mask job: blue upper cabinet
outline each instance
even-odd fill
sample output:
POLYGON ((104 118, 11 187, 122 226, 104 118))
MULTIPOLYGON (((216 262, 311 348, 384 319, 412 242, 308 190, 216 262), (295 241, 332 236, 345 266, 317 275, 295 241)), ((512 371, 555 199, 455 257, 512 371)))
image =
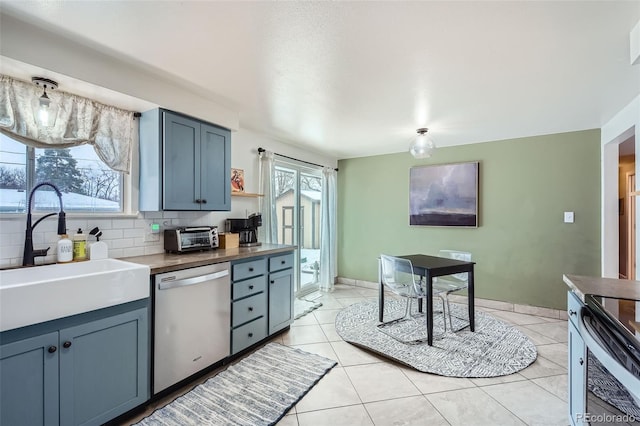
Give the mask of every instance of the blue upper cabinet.
POLYGON ((200 195, 202 203, 201 210, 231 211, 231 201, 230 194, 231 190, 230 179, 231 173, 230 160, 230 132, 214 126, 202 123, 201 127, 200 160, 200 195))
POLYGON ((165 110, 158 109, 143 113, 140 122, 140 189, 139 198, 141 211, 175 210, 187 210, 230 211, 230 164, 231 158, 230 131, 208 123, 165 110))

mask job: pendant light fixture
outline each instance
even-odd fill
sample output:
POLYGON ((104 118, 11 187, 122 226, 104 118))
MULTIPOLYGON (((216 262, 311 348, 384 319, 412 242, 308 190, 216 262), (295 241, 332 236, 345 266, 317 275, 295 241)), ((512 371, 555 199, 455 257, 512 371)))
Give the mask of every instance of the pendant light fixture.
POLYGON ((435 143, 427 133, 429 128, 421 128, 417 129, 417 135, 411 144, 409 151, 413 157, 418 159, 429 158, 432 154, 435 149, 435 143))
POLYGON ((58 83, 50 79, 39 77, 32 77, 32 82, 39 87, 43 87, 43 94, 38 98, 34 98, 32 102, 32 107, 35 121, 39 126, 46 127, 53 127, 56 121, 58 110, 58 105, 47 96, 47 89, 52 90, 58 88, 58 83))

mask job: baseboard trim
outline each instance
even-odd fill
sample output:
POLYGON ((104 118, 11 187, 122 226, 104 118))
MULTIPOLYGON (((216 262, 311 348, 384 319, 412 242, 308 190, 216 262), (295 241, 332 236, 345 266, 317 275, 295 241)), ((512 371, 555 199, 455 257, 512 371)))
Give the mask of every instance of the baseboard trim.
MULTIPOLYGON (((555 319, 563 320, 567 320, 567 311, 543 307, 528 305, 516 304, 508 302, 479 298, 475 298, 475 305, 489 310, 498 310, 538 316, 555 319)), ((341 277, 337 277, 337 283, 340 284, 378 290, 378 283, 341 277)), ((449 295, 450 301, 467 304, 467 297, 463 295, 449 295)))

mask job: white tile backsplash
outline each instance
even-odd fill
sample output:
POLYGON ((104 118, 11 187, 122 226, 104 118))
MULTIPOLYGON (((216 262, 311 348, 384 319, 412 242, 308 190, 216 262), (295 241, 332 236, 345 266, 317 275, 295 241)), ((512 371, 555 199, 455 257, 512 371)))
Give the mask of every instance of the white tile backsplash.
POLYGON ((87 232, 91 231, 93 228, 97 227, 104 233, 106 229, 107 230, 113 229, 112 228, 112 220, 108 219, 103 219, 99 220, 87 220, 87 232))
MULTIPOLYGON (((162 253, 164 247, 162 230, 167 227, 210 225, 218 226, 222 232, 224 221, 227 217, 242 217, 237 214, 224 212, 143 212, 136 217, 118 218, 88 218, 67 216, 67 228, 70 239, 80 227, 88 237, 88 245, 95 241, 95 237, 88 235, 89 231, 95 227, 99 228, 103 234, 100 240, 106 242, 109 248, 109 257, 113 258, 162 253), (151 223, 158 223, 162 226, 158 241, 145 241, 145 237, 150 228, 151 223)), ((21 265, 24 246, 26 215, 7 216, 0 218, 0 267, 9 267, 21 265)), ((57 243, 59 239, 57 232, 57 216, 53 216, 42 221, 35 229, 33 235, 33 243, 35 249, 51 248, 47 257, 35 259, 37 264, 54 263, 57 243)), ((33 222, 39 219, 40 215, 34 215, 33 222)))
POLYGON ((112 221, 114 225, 112 225, 114 229, 129 229, 134 228, 134 220, 130 219, 115 219, 112 221))

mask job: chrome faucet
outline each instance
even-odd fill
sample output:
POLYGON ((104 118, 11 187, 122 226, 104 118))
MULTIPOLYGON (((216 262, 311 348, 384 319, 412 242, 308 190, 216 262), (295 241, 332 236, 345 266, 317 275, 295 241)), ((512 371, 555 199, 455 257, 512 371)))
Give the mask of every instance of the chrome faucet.
POLYGON ((66 234, 66 229, 65 212, 63 211, 62 194, 58 188, 54 184, 47 182, 43 182, 36 185, 29 194, 27 218, 25 236, 23 260, 22 266, 33 266, 35 257, 46 256, 50 246, 47 249, 33 250, 33 229, 44 219, 57 213, 50 213, 40 218, 32 225, 31 207, 33 196, 36 190, 43 186, 49 186, 54 189, 59 199, 60 209, 58 216, 58 235, 66 234))

